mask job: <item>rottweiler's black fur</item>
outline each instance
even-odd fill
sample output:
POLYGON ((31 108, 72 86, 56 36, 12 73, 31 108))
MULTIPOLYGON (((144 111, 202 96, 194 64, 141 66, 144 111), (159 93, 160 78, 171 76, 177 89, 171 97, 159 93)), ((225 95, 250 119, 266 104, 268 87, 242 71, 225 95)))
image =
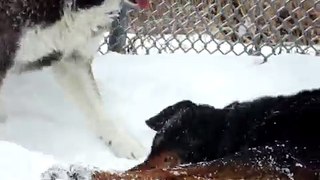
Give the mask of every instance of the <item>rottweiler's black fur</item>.
POLYGON ((182 101, 171 106, 165 109, 155 116, 146 121, 148 126, 157 131, 156 135, 154 139, 150 156, 165 151, 172 151, 178 153, 182 163, 193 163, 213 160, 226 157, 238 152, 243 152, 256 147, 270 149, 278 159, 285 161, 281 156, 286 157, 287 155, 309 168, 316 169, 320 169, 320 90, 312 90, 308 91, 303 91, 297 94, 288 96, 268 97, 263 97, 252 101, 244 102, 235 102, 223 108, 218 109, 208 105, 197 105, 190 101, 182 101))

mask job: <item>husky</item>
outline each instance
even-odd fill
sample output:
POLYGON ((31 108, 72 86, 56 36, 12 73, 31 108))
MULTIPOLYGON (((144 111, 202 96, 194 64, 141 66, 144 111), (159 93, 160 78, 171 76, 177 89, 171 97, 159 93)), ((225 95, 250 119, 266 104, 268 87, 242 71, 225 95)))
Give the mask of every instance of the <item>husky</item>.
POLYGON ((98 89, 92 73, 91 65, 93 58, 97 51, 104 32, 110 28, 112 21, 116 18, 121 7, 126 2, 133 6, 144 8, 148 6, 148 0, 83 0, 6 0, 0 2, 0 85, 2 85, 8 71, 20 73, 30 70, 40 69, 44 66, 49 66, 51 67, 56 80, 70 99, 77 104, 80 110, 84 112, 90 122, 91 127, 103 140, 115 155, 119 157, 131 158, 138 158, 143 156, 145 152, 143 146, 135 140, 105 114, 103 103, 100 97, 98 89))

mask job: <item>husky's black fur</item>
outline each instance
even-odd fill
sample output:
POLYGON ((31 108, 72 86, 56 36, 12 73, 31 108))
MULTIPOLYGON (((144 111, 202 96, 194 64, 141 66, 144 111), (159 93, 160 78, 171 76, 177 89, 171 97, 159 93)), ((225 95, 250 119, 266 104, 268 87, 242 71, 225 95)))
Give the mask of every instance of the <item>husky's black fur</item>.
MULTIPOLYGON (((1 86, 1 81, 4 77, 8 69, 13 65, 13 61, 14 55, 18 47, 18 42, 22 32, 24 28, 38 26, 46 27, 51 25, 58 21, 62 18, 64 11, 63 11, 66 7, 66 3, 71 2, 75 2, 72 6, 76 7, 73 9, 69 9, 71 10, 88 9, 94 6, 98 6, 102 4, 104 0, 33 0, 4 0, 0 2, 0 84, 1 86)), ((40 69, 46 66, 50 66, 53 62, 60 61, 62 56, 61 52, 53 52, 39 59, 34 62, 27 65, 24 70, 28 71, 33 70, 40 69)), ((136 4, 136 0, 126 0, 125 3, 129 3, 136 4)))
MULTIPOLYGON (((37 26, 39 25, 45 27, 55 23, 62 18, 65 6, 66 0, 4 0, 0 2, 0 84, 6 73, 9 68, 13 65, 13 61, 15 53, 18 48, 18 42, 24 28, 37 26)), ((61 56, 60 52, 53 52, 35 62, 38 64, 30 65, 30 69, 39 67, 46 66, 52 62, 59 61, 61 56)), ((88 8, 99 5, 104 1, 102 0, 77 0, 75 6, 76 4, 77 9, 83 9, 88 8)))

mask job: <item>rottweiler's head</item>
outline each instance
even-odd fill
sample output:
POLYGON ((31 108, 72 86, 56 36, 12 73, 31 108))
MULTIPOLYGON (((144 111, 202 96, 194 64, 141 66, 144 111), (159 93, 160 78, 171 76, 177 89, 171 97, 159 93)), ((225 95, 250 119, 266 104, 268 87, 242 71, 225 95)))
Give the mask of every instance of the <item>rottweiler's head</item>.
POLYGON ((205 105, 197 105, 190 101, 182 101, 164 109, 160 113, 146 121, 147 125, 154 130, 157 131, 153 141, 151 152, 146 162, 138 167, 140 169, 148 169, 156 167, 172 167, 179 164, 192 163, 215 159, 216 157, 216 152, 222 136, 225 124, 224 122, 226 110, 216 109, 214 107, 205 105))

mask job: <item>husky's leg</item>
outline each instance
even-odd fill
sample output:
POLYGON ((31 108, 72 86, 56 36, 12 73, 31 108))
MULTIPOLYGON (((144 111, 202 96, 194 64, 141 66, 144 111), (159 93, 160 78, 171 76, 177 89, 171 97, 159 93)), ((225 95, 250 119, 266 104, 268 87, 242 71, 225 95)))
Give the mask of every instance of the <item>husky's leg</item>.
POLYGON ((133 158, 139 158, 143 156, 145 152, 143 147, 135 140, 124 130, 120 127, 114 122, 106 116, 106 114, 104 111, 103 104, 99 94, 98 89, 93 76, 91 69, 91 62, 82 56, 78 55, 74 55, 69 58, 64 59, 60 62, 53 65, 53 69, 56 79, 60 84, 64 90, 73 101, 78 104, 81 110, 85 112, 89 119, 90 125, 98 134, 105 142, 115 154, 120 157, 133 158))
MULTIPOLYGON (((0 94, 1 92, 1 88, 4 80, 6 76, 8 70, 12 67, 14 59, 14 55, 16 50, 18 47, 19 33, 9 30, 12 29, 8 26, 8 22, 10 22, 5 20, 7 19, 3 19, 1 20, 5 22, 2 22, 1 27, 2 31, 0 34, 0 94)), ((5 107, 2 101, 2 97, 0 95, 0 139, 2 139, 5 135, 5 126, 7 118, 5 107)))
POLYGON ((0 99, 0 140, 4 140, 6 136, 6 127, 5 129, 6 124, 7 116, 4 104, 3 103, 1 96, 0 99))

